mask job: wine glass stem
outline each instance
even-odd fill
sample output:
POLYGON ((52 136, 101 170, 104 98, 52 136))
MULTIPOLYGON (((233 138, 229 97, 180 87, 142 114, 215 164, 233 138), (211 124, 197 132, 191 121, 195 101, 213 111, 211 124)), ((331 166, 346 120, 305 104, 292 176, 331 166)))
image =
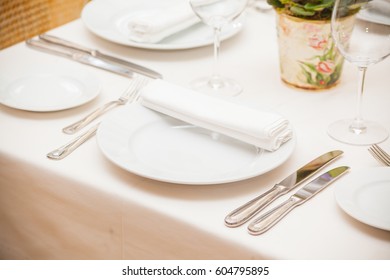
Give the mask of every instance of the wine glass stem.
POLYGON ((221 28, 219 27, 214 27, 214 61, 212 78, 210 82, 212 87, 215 88, 219 88, 223 86, 222 82, 220 78, 219 70, 219 66, 220 46, 220 38, 221 28))
POLYGON ((353 133, 358 134, 364 133, 367 129, 364 123, 362 116, 362 103, 364 91, 365 78, 367 67, 358 67, 359 76, 358 81, 358 87, 357 106, 356 110, 357 108, 356 116, 353 122, 350 127, 350 129, 353 133))

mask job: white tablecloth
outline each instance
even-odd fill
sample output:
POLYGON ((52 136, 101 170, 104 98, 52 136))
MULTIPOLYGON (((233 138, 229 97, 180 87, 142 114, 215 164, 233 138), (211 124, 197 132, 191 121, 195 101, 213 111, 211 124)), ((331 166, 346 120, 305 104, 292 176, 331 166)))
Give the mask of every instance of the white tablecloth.
MULTIPOLYGON (((245 227, 227 228, 222 221, 227 213, 264 191, 313 158, 329 150, 342 149, 345 155, 331 166, 349 165, 352 173, 362 168, 379 166, 364 146, 350 146, 332 140, 326 133, 327 126, 334 120, 355 115, 357 72, 355 67, 346 62, 342 79, 338 86, 327 91, 309 92, 288 87, 280 81, 274 14, 249 12, 245 27, 239 34, 222 43, 221 63, 223 74, 234 77, 244 85, 245 91, 237 98, 257 104, 264 104, 285 115, 293 124, 297 137, 297 145, 291 157, 279 167, 261 176, 236 183, 200 186, 163 183, 140 177, 124 171, 107 160, 100 151, 95 139, 90 140, 63 161, 53 161, 46 158, 46 153, 74 138, 62 133, 61 129, 107 101, 117 98, 128 83, 127 78, 27 48, 23 42, 0 52, 0 76, 12 77, 21 73, 37 72, 55 67, 66 67, 88 71, 98 76, 102 84, 101 95, 93 101, 80 107, 59 112, 45 113, 26 112, 0 105, 0 258, 7 259, 390 259, 390 232, 371 227, 354 219, 343 212, 334 199, 334 189, 340 180, 302 206, 297 208, 272 229, 261 236, 250 236, 245 227)), ((176 51, 145 50, 118 45, 104 40, 90 33, 79 19, 48 33, 128 59, 161 72, 168 81, 186 86, 194 78, 208 74, 212 63, 212 46, 176 51)), ((364 102, 365 116, 380 122, 390 130, 389 87, 390 59, 368 69, 364 102)), ((381 144, 390 151, 390 139, 381 144)))

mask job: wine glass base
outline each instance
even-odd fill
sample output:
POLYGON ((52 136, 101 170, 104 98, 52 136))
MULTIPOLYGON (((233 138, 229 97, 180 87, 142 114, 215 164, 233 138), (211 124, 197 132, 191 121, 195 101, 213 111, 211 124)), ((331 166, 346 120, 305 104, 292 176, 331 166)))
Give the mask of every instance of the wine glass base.
POLYGON ((204 77, 196 80, 190 83, 191 88, 204 93, 212 95, 216 95, 217 94, 223 96, 235 96, 239 95, 242 91, 242 86, 237 82, 232 79, 223 77, 212 78, 208 77, 204 77))
POLYGON ((370 145, 382 142, 388 138, 389 134, 387 130, 381 125, 371 121, 364 121, 365 129, 361 130, 352 130, 351 125, 353 121, 352 119, 343 120, 337 121, 331 124, 328 128, 328 135, 332 138, 340 142, 348 144, 357 145, 370 145))

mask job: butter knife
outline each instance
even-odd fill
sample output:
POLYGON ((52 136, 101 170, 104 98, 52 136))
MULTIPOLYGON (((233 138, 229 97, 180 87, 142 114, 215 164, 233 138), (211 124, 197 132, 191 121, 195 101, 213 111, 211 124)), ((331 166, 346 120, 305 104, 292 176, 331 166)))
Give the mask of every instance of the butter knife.
POLYGON ((251 222, 248 227, 249 233, 253 235, 259 235, 267 231, 279 221, 288 213, 293 209, 298 206, 304 203, 314 196, 326 187, 332 183, 342 175, 346 173, 350 168, 346 166, 341 166, 324 173, 300 189, 293 195, 289 199, 282 203, 278 206, 265 213, 251 222))
POLYGON ((293 173, 264 193, 251 200, 233 211, 225 217, 225 225, 229 227, 238 227, 247 221, 277 198, 290 191, 309 178, 322 168, 343 154, 343 152, 339 150, 331 151, 324 154, 311 161, 293 173))
POLYGON ((134 72, 127 68, 116 64, 109 63, 104 60, 94 57, 88 54, 68 49, 56 47, 51 44, 38 40, 30 39, 26 41, 26 45, 34 49, 52 54, 62 56, 81 63, 92 66, 112 72, 118 74, 128 77, 133 78, 134 72))
POLYGON ((38 35, 40 39, 53 44, 69 48, 86 53, 96 58, 102 59, 111 62, 124 66, 137 73, 156 79, 161 79, 162 75, 156 71, 152 70, 140 65, 130 62, 126 60, 109 55, 103 53, 97 50, 88 48, 72 42, 63 39, 58 37, 46 34, 38 35))

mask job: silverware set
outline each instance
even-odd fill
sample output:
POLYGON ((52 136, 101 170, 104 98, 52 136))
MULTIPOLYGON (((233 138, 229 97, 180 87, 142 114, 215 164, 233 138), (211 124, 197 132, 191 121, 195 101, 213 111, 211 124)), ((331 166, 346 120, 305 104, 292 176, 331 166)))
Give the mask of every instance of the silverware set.
POLYGON ((274 225, 281 219, 289 212, 296 207, 304 203, 328 186, 336 180, 342 175, 346 173, 350 168, 346 166, 340 166, 322 174, 300 189, 288 199, 282 203, 255 219, 249 224, 248 229, 249 233, 253 235, 258 235, 263 233, 270 229, 274 225))
POLYGON ((47 34, 41 34, 38 39, 30 39, 26 41, 27 46, 33 49, 55 55, 61 56, 75 61, 101 69, 132 78, 134 74, 134 72, 151 78, 158 79, 162 78, 161 74, 153 70, 117 57, 101 53, 100 51, 87 48, 66 40, 47 34))
MULTIPOLYGON (((314 175, 320 170, 341 156, 344 152, 336 150, 324 154, 311 161, 275 185, 269 190, 234 210, 225 217, 225 225, 229 227, 237 227, 243 224, 252 218, 279 197, 289 192, 314 175)), ((350 167, 342 166, 326 172, 307 184, 302 188, 288 200, 284 203, 255 219, 249 224, 248 229, 249 233, 256 235, 262 234, 270 228, 285 215, 295 207, 305 202, 331 183, 344 173, 349 170, 350 167)))
MULTIPOLYGON (((69 41, 47 34, 42 34, 36 39, 30 39, 26 41, 27 46, 33 49, 67 58, 88 65, 92 66, 131 78, 132 80, 127 88, 117 100, 110 101, 92 112, 80 120, 64 128, 63 132, 69 134, 74 134, 89 124, 97 118, 115 107, 129 103, 134 101, 138 98, 140 89, 144 87, 150 79, 158 79, 162 78, 162 74, 142 66, 126 60, 105 54, 97 50, 91 49, 69 41)), ((54 150, 47 154, 48 158, 56 160, 63 159, 71 153, 82 144, 96 134, 99 124, 98 122, 88 130, 77 137, 70 142, 54 150)))
POLYGON ((135 96, 139 90, 141 88, 147 84, 148 79, 140 76, 134 79, 120 97, 116 100, 111 101, 105 104, 89 114, 82 119, 64 128, 63 127, 63 132, 67 134, 73 134, 83 128, 97 118, 112 109, 116 107, 121 105, 125 105, 128 101, 132 101, 136 99, 135 96))
MULTIPOLYGON (((321 169, 341 156, 344 152, 336 150, 324 154, 313 160, 290 175, 267 191, 234 210, 225 217, 225 225, 229 227, 238 227, 248 221, 279 197, 289 192, 315 174, 321 169)), ((249 224, 247 228, 249 233, 253 235, 260 235, 267 231, 293 209, 307 201, 348 171, 351 169, 347 166, 340 166, 322 174, 306 184, 286 200, 273 208, 253 219, 249 224)), ((368 149, 375 159, 386 166, 390 166, 390 155, 378 145, 374 144, 368 149)))
MULTIPOLYGON (((78 131, 82 128, 89 124, 94 120, 105 113, 117 106, 126 104, 137 100, 139 96, 140 90, 148 83, 149 79, 145 77, 140 76, 132 80, 129 86, 118 99, 107 103, 101 107, 92 112, 82 119, 64 128, 63 131, 68 134, 72 134, 78 131)), ((71 153, 82 144, 95 135, 97 130, 100 123, 99 122, 87 131, 83 133, 77 137, 67 144, 48 153, 47 157, 51 159, 58 160, 63 159, 71 153)))

